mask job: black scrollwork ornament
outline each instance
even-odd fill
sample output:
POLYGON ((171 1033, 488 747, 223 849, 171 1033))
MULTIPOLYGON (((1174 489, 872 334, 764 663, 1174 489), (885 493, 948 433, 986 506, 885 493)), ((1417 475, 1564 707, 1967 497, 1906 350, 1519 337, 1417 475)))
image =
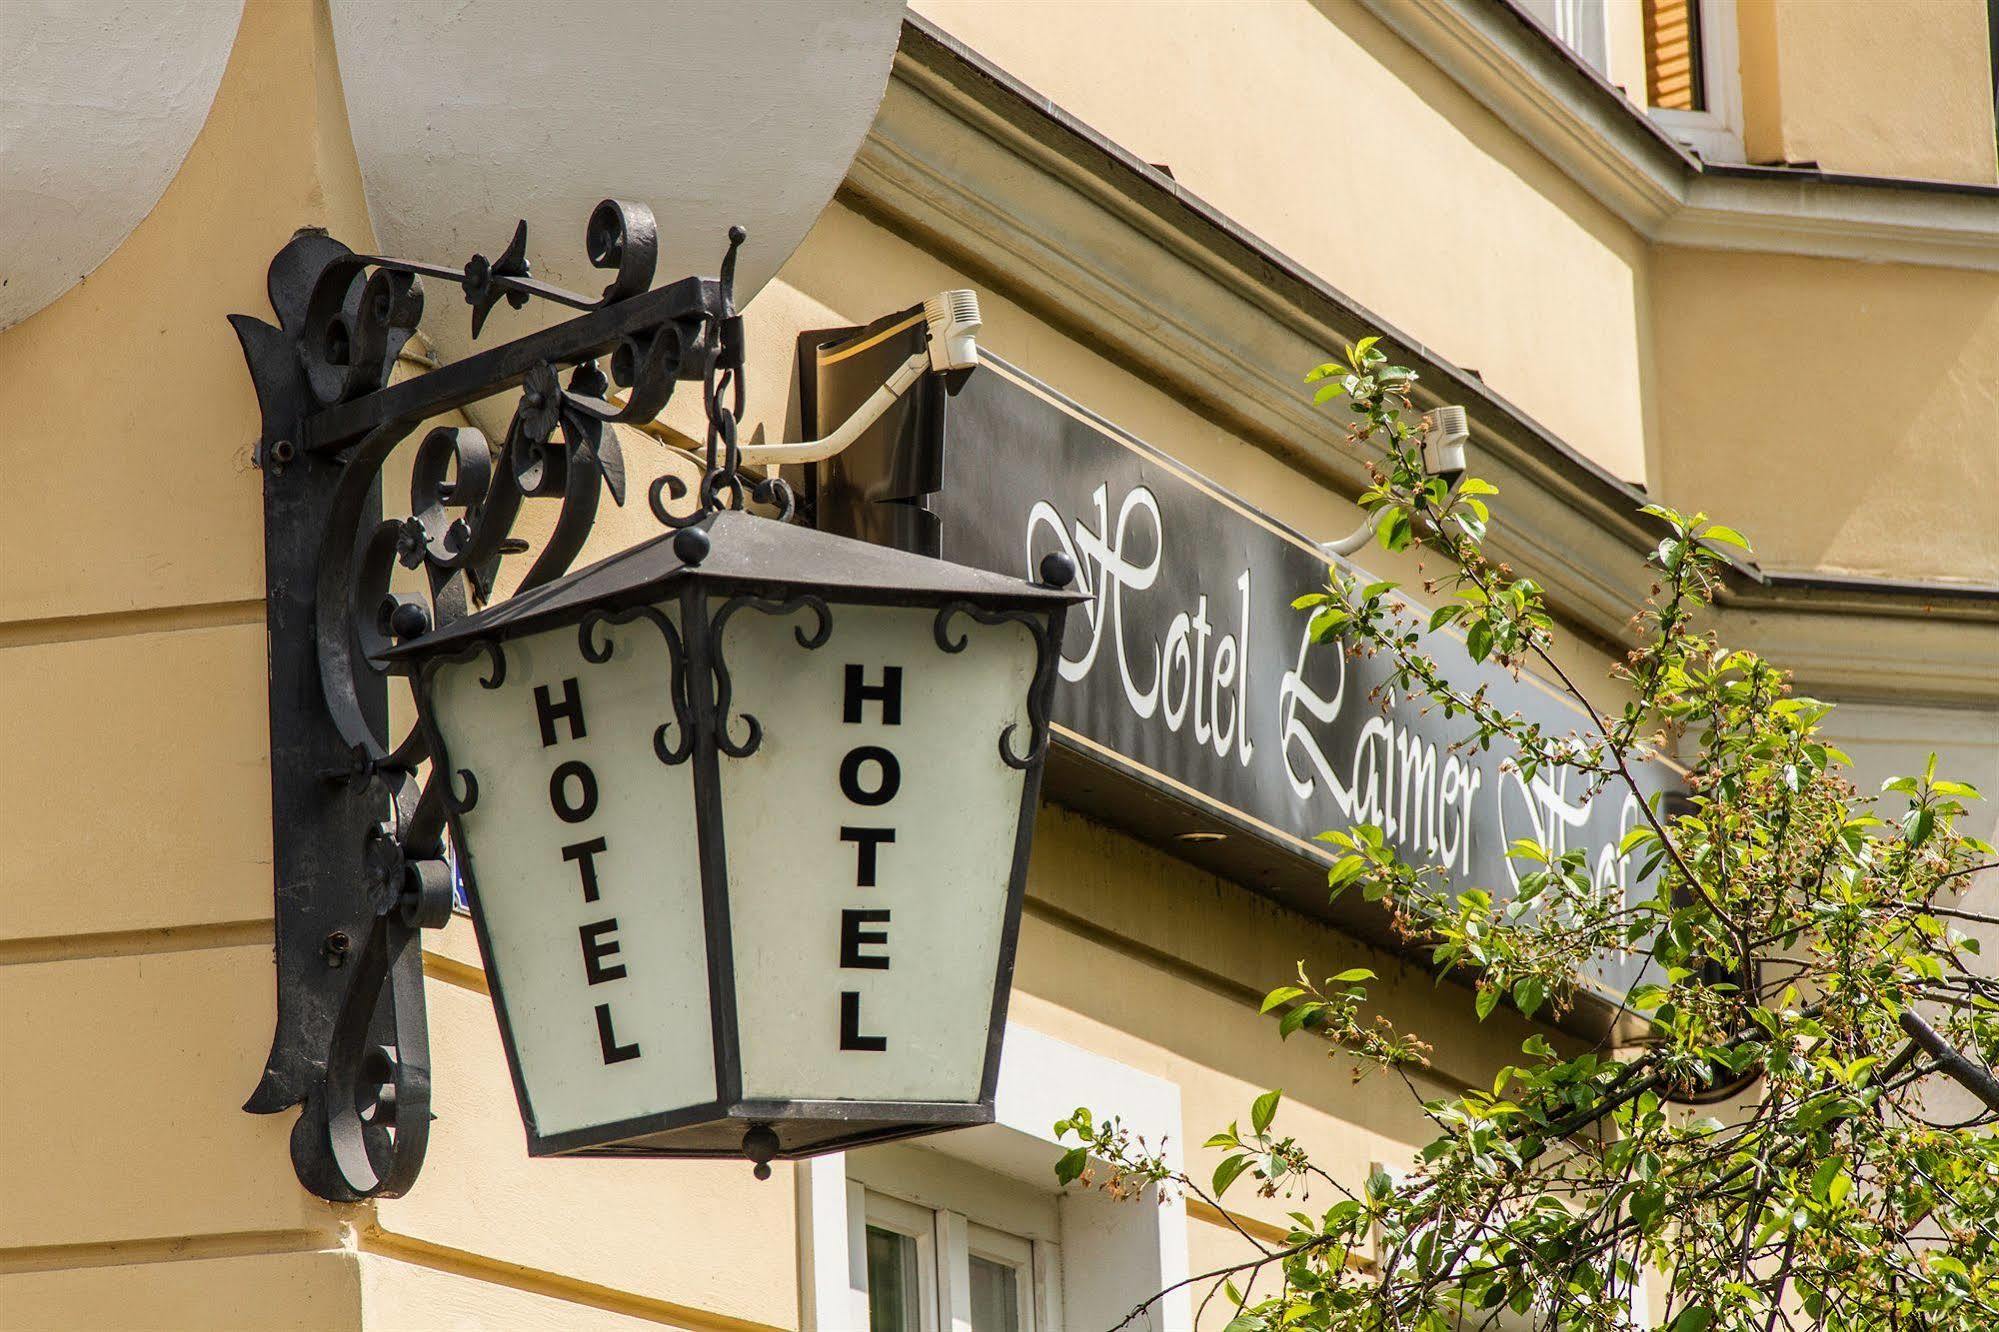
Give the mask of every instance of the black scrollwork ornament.
MULTIPOLYGON (((384 653, 397 642, 455 622, 497 595, 504 560, 529 556, 515 595, 560 578, 582 550, 604 493, 623 504, 627 472, 615 425, 653 419, 683 380, 700 383, 708 422, 700 483, 656 483, 648 498, 662 521, 685 528, 718 509, 764 503, 788 516, 792 497, 778 479, 743 475, 736 430, 744 406, 743 339, 732 286, 743 231, 732 228, 717 278, 686 278, 655 289, 658 225, 644 205, 606 199, 590 215, 584 238, 589 262, 610 277, 597 298, 566 291, 532 276, 525 222, 495 259, 475 255, 459 268, 356 253, 319 231, 301 232, 272 259, 267 284, 276 323, 232 315, 258 393, 264 427, 255 457, 264 471, 279 985, 277 1026, 264 1075, 245 1108, 262 1114, 302 1106, 291 1149, 302 1182, 331 1200, 398 1195, 421 1166, 430 1115, 419 931, 448 920, 453 885, 445 817, 478 801, 477 776, 452 765, 435 733, 390 734, 384 653), (393 384, 394 372, 424 313, 424 278, 458 286, 476 339, 502 300, 515 310, 537 301, 578 312, 565 322, 393 384), (384 518, 382 477, 395 452, 437 415, 519 390, 500 443, 467 426, 430 428, 413 447, 407 512, 384 518), (534 501, 559 505, 536 546, 515 534, 534 501)), ((684 762, 691 748, 682 648, 672 624, 653 616, 669 647, 675 717, 654 738, 662 762, 684 762)), ((614 619, 581 625, 585 655, 606 650, 614 619)), ((489 688, 504 678, 505 656, 487 649, 489 688)))
POLYGON ((809 651, 821 647, 832 634, 831 612, 824 598, 806 592, 780 599, 741 593, 727 598, 711 618, 710 640, 715 644, 712 664, 715 717, 720 720, 716 730, 716 748, 733 758, 747 758, 759 750, 763 734, 762 724, 753 714, 740 714, 746 738, 738 742, 731 737, 730 714, 733 686, 724 648, 724 629, 728 621, 742 609, 750 608, 772 616, 794 615, 800 611, 811 611, 814 626, 809 633, 803 625, 794 626, 794 636, 801 647, 809 651))

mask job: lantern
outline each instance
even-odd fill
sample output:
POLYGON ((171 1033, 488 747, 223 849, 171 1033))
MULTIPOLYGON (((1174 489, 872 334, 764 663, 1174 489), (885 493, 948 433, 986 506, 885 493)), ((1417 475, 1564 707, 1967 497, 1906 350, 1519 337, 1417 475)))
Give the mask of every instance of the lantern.
POLYGON ((488 977, 532 1154, 748 1156, 767 1177, 768 1162, 990 1120, 1051 696, 1072 567, 1052 556, 1034 584, 726 510, 395 648, 387 657, 411 674, 488 977))

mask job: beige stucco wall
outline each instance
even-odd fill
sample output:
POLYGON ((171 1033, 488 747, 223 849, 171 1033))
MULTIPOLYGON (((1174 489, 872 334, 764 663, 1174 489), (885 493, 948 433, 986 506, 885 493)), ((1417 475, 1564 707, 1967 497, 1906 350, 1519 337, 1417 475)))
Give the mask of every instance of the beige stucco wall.
MULTIPOLYGON (((975 0, 919 0, 918 11, 1127 149, 1172 167, 1177 181, 1497 390, 1595 461, 1683 507, 1739 517, 1771 567, 1979 581, 1999 571, 1999 549, 1983 516, 1999 498, 1999 279, 1983 272, 1700 250, 1645 243, 1351 0, 1273 0, 1236 6, 1108 3, 1075 7, 1056 34, 1028 8, 975 0)), ((1842 154, 1827 167, 1964 178, 1978 152, 1991 179, 1993 140, 1982 3, 1776 4, 1744 0, 1745 91, 1842 154), (1771 55, 1843 86, 1837 97, 1780 79, 1771 55), (1892 161, 1866 158, 1870 141, 1903 155, 1892 161), (1902 95, 1935 79, 1939 98, 1902 95)))
POLYGON ((918 0, 914 8, 1051 100, 1146 161, 1166 164, 1180 184, 1459 366, 1475 368, 1494 389, 1618 476, 1644 481, 1649 427, 1645 411, 1646 246, 1629 229, 1353 0, 1268 0, 1221 6, 1192 1, 1068 5, 1054 24, 1039 7, 976 0, 918 0))
POLYGON ((1816 161, 1824 170, 1991 184, 1999 177, 1999 150, 1996 146, 1986 0, 1738 0, 1746 147, 1751 161, 1816 161))
POLYGON ((363 228, 357 194, 328 187, 346 136, 326 140, 311 6, 251 4, 208 125, 154 213, 105 265, 47 310, 0 335, 0 408, 7 420, 6 560, 0 567, 0 686, 13 699, 0 771, 0 1045, 9 1072, 0 1089, 0 1324, 25 1327, 256 1325, 282 1306, 298 1327, 355 1327, 354 1285, 314 1252, 337 1243, 338 1218, 289 1179, 285 1123, 241 1113, 271 1022, 268 782, 265 765, 260 485, 247 460, 258 417, 223 313, 262 305, 262 266, 242 258, 272 251, 301 223, 363 228))
POLYGON ((1657 255, 1656 345, 1663 467, 1660 488, 1670 503, 1728 516, 1752 536, 1766 566, 1989 583, 1999 575, 1999 390, 1999 275, 1779 256, 1668 249, 1657 255))

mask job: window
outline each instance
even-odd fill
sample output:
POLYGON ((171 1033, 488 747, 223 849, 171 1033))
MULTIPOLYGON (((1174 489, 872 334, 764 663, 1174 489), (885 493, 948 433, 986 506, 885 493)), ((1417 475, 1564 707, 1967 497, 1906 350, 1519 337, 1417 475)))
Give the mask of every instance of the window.
POLYGON ((1034 1259, 1032 1242, 983 1227, 968 1224, 968 1288, 970 1320, 973 1332, 1036 1332, 1034 1288, 1034 1259))
POLYGON ((903 1144, 886 1144, 801 1161, 797 1167, 801 1327, 807 1332, 981 1332, 988 1327, 1044 1332, 1115 1326, 1139 1300, 1169 1290, 1154 1307, 1152 1327, 1191 1328, 1194 1309, 1181 1283, 1189 1274, 1186 1212, 1178 1197, 1154 1197, 1137 1206, 1091 1191, 1057 1189, 1048 1163, 1061 1151, 1048 1128, 1077 1104, 1117 1104, 1130 1130, 1173 1151, 1184 1124, 1177 1085, 1017 1024, 1009 1024, 992 1124, 903 1144))
POLYGON ((927 1152, 898 1152, 869 1173, 903 1184, 915 1180, 917 1201, 869 1187, 866 1191, 868 1266, 868 1332, 1060 1332, 1059 1247, 1053 1240, 1053 1208, 1020 1208, 1016 1185, 991 1175, 992 1190, 966 1190, 969 1171, 948 1160, 926 1160, 927 1152))
POLYGON ((1645 82, 1648 111, 1656 123, 1708 161, 1722 162, 1744 161, 1737 28, 1736 0, 1641 0, 1646 73, 1645 82))
POLYGON ((1707 109, 1702 67, 1700 6, 1693 0, 1643 0, 1647 101, 1651 108, 1678 111, 1701 111, 1707 109))
POLYGON ((1608 45, 1605 0, 1517 0, 1521 8, 1600 74, 1608 72, 1608 45))
POLYGON ((926 1209, 872 1192, 867 1196, 866 1269, 870 1332, 936 1332, 938 1320, 934 1214, 926 1209))

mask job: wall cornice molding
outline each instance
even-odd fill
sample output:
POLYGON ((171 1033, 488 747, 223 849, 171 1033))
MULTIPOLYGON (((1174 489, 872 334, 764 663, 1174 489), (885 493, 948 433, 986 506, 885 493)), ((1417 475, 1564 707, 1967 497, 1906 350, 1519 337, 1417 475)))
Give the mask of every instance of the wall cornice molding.
MULTIPOLYGON (((1651 585, 1641 558, 1658 536, 1637 510, 1646 497, 1573 449, 1469 373, 1451 364, 927 23, 910 18, 880 114, 850 171, 841 198, 884 225, 952 261, 1000 293, 1318 481, 1350 496, 1366 486, 1365 472, 1334 421, 1313 406, 1296 373, 1338 343, 1378 330, 1437 400, 1463 403, 1472 415, 1479 472, 1507 492, 1507 511, 1491 542, 1495 555, 1540 577, 1555 608, 1582 632, 1615 651, 1651 585)), ((1715 613, 1721 633, 1798 671, 1799 688, 1837 697, 1985 706, 1999 704, 1993 645, 1999 637, 1999 589, 1777 573, 1742 564, 1731 569, 1715 613)))
POLYGON ((1892 179, 1807 170, 1704 163, 1681 147, 1618 91, 1503 0, 1360 0, 1370 12, 1647 240, 1668 245, 1999 271, 1999 185, 1892 179))

